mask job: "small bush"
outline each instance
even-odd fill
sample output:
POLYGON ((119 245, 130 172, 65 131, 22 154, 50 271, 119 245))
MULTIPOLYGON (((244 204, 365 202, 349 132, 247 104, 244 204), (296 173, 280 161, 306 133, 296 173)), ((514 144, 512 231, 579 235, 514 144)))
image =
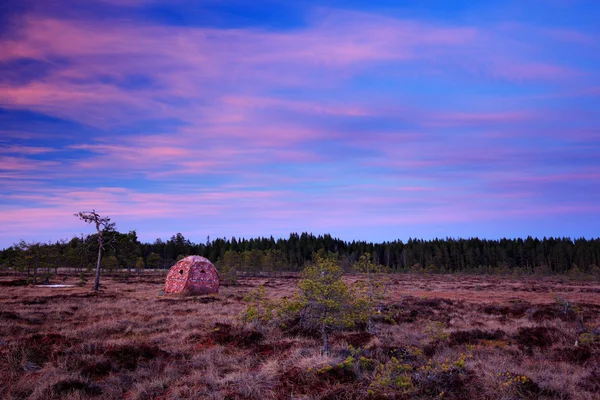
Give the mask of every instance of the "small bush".
POLYGON ((390 397, 399 394, 412 394, 415 389, 410 374, 414 370, 411 365, 402 363, 393 356, 389 361, 376 367, 374 377, 369 386, 368 393, 371 396, 390 397))
POLYGON ((68 341, 64 336, 57 334, 37 334, 26 338, 22 342, 13 344, 8 347, 8 351, 3 354, 3 360, 13 372, 22 371, 34 371, 43 367, 46 362, 50 359, 53 354, 60 354, 64 347, 68 345, 68 341))
POLYGON ((373 335, 367 332, 339 332, 334 335, 333 340, 336 341, 343 341, 354 347, 360 347, 364 346, 372 339, 373 335))
MULTIPOLYGON (((411 323, 415 322, 418 318, 420 314, 419 310, 413 309, 411 310, 406 310, 400 311, 393 315, 392 320, 398 324, 403 323, 411 323)), ((423 313, 422 310, 421 313, 423 313)))
POLYGON ((553 342, 552 334, 555 333, 556 329, 539 326, 537 327, 525 327, 519 328, 515 340, 521 345, 529 349, 536 347, 545 348, 551 346, 553 342))
POLYGON ((588 326, 584 326, 583 330, 580 334, 578 338, 578 342, 582 345, 593 349, 600 350, 600 328, 596 327, 588 326))
POLYGON ((265 287, 262 285, 255 290, 244 296, 244 300, 247 302, 247 306, 240 317, 243 322, 252 324, 257 326, 261 323, 272 321, 274 319, 276 311, 276 305, 267 297, 265 287))
POLYGON ((309 369, 309 372, 313 372, 329 381, 337 382, 342 383, 349 383, 354 381, 356 377, 354 370, 355 358, 349 355, 343 362, 333 365, 328 365, 324 367, 320 368, 316 370, 309 369))
POLYGON ((74 392, 80 392, 88 396, 93 396, 100 395, 102 392, 101 388, 96 384, 88 380, 84 380, 71 378, 72 379, 68 379, 60 381, 51 386, 49 397, 58 398, 63 398, 67 395, 74 392))
POLYGON ((517 374, 507 371, 508 372, 499 373, 498 377, 500 381, 502 391, 513 394, 519 398, 537 398, 541 391, 540 386, 530 378, 525 375, 517 374))
POLYGON ((445 340, 448 339, 449 335, 445 330, 445 324, 441 322, 437 321, 433 321, 428 324, 425 329, 424 332, 430 340, 435 341, 445 340))
POLYGON ((499 340, 506 337, 506 333, 502 330, 490 331, 483 331, 479 329, 473 329, 475 330, 464 331, 460 331, 452 332, 449 336, 449 344, 452 346, 464 344, 473 344, 478 343, 484 340, 490 341, 494 340, 499 340))
POLYGON ((107 359, 103 359, 101 360, 88 363, 81 368, 81 374, 86 377, 93 378, 98 378, 103 377, 108 375, 114 371, 113 364, 107 359))
POLYGON ((251 330, 238 326, 221 323, 215 323, 213 330, 211 331, 210 338, 216 343, 223 345, 233 345, 243 347, 249 347, 260 343, 264 338, 264 334, 256 330, 251 330))
POLYGON ((574 364, 583 364, 587 361, 592 357, 592 353, 588 347, 582 346, 575 347, 568 347, 556 349, 554 352, 554 361, 565 361, 574 364))
POLYGON ((413 376, 413 382, 419 394, 432 397, 453 398, 457 399, 462 398, 466 395, 466 382, 470 374, 465 368, 467 355, 461 354, 458 359, 452 361, 447 359, 442 363, 438 363, 430 362, 416 370, 413 376))
POLYGON ((151 360, 157 357, 165 354, 166 353, 157 347, 157 346, 144 343, 132 343, 134 344, 129 344, 114 346, 109 346, 105 355, 114 362, 114 363, 127 370, 135 370, 141 361, 147 360, 151 360))
POLYGON ((525 316, 530 305, 525 302, 520 301, 512 303, 508 306, 502 306, 494 304, 484 306, 482 310, 484 313, 492 315, 500 315, 506 317, 511 316, 509 317, 518 318, 525 316))

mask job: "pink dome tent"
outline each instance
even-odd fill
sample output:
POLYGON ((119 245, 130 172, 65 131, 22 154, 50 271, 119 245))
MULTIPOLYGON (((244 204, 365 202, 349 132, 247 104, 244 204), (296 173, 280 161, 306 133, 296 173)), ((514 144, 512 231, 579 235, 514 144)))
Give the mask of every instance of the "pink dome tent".
POLYGON ((199 294, 218 293, 219 287, 219 277, 216 269, 212 263, 206 258, 199 256, 188 256, 172 266, 167 276, 164 292, 169 293, 180 293, 186 291, 192 294, 199 294))

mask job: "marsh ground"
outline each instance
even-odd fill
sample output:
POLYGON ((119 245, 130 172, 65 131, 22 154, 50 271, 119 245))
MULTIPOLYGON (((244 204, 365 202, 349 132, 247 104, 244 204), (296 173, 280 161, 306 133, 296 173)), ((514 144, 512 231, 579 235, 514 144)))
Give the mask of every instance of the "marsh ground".
MULTIPOLYGON (((101 292, 92 293, 90 283, 82 287, 53 289, 19 285, 18 277, 0 277, 0 397, 8 399, 92 398, 165 399, 194 398, 221 399, 343 399, 366 398, 531 399, 600 399, 600 283, 555 279, 512 278, 445 275, 392 275, 382 313, 376 315, 376 334, 359 331, 338 332, 333 337, 333 351, 322 356, 320 339, 314 332, 268 325, 243 325, 238 317, 246 306, 242 296, 262 284, 272 299, 290 296, 296 289, 298 278, 240 278, 238 286, 222 287, 219 295, 198 297, 162 296, 164 276, 104 277, 101 292)), ((362 278, 348 275, 349 284, 362 278)), ((65 283, 77 283, 77 278, 68 278, 65 283)))

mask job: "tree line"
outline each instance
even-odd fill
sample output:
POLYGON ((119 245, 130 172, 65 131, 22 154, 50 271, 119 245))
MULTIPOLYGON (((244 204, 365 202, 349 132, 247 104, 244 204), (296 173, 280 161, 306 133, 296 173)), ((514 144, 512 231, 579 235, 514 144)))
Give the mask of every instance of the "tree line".
MULTIPOLYGON (((150 243, 140 243, 136 231, 127 232, 109 231, 104 233, 104 254, 101 267, 105 269, 166 269, 185 256, 194 254, 203 256, 214 262, 218 268, 231 269, 244 273, 301 271, 313 258, 314 254, 320 251, 337 254, 342 268, 348 272, 365 253, 369 254, 373 263, 393 272, 462 273, 504 273, 577 274, 598 275, 600 262, 600 239, 543 238, 507 239, 494 240, 474 238, 462 239, 449 238, 428 240, 418 239, 400 240, 378 243, 363 241, 343 241, 328 234, 316 236, 310 233, 292 233, 286 238, 261 237, 255 238, 207 238, 204 243, 194 243, 179 232, 166 241, 158 239, 150 243)), ((4 269, 50 273, 61 268, 83 270, 95 268, 98 250, 98 233, 50 243, 28 243, 23 241, 0 251, 0 267, 4 269)))

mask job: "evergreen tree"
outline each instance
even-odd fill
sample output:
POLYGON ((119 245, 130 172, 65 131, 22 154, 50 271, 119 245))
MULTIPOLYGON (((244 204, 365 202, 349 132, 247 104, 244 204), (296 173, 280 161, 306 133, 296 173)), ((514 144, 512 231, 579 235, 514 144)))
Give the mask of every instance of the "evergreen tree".
POLYGON ((376 312, 380 313, 383 306, 383 302, 386 291, 390 283, 390 278, 386 275, 381 273, 385 272, 385 267, 372 262, 370 253, 364 253, 355 264, 354 269, 366 275, 366 280, 357 282, 357 287, 365 302, 368 309, 368 329, 370 333, 375 333, 375 328, 373 318, 373 314, 376 312))
POLYGON ((147 258, 146 263, 147 266, 152 269, 158 269, 160 266, 161 259, 159 255, 155 252, 151 252, 147 258))
POLYGON ((242 257, 239 253, 230 250, 225 252, 223 258, 217 262, 216 266, 218 271, 220 281, 230 285, 235 285, 237 280, 237 271, 241 268, 242 264, 242 257))
POLYGON ((144 260, 142 257, 138 257, 135 264, 135 268, 137 272, 140 272, 144 270, 145 266, 144 260))
POLYGON ((351 291, 342 279, 343 272, 333 256, 319 256, 314 264, 307 267, 303 272, 299 287, 301 291, 300 298, 303 307, 300 315, 303 323, 320 329, 323 341, 323 352, 328 354, 330 349, 329 336, 332 331, 353 327, 356 322, 366 322, 368 315, 365 311, 365 305, 364 300, 351 291))

